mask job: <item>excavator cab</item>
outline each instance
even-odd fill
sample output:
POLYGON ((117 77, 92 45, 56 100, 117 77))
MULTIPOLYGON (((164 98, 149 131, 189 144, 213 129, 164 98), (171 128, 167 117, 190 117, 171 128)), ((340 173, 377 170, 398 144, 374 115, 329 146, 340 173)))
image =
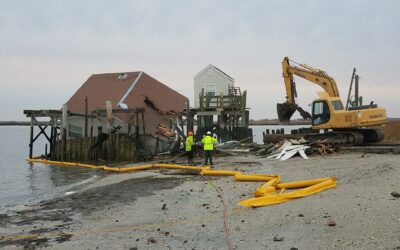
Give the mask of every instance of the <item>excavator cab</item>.
POLYGON ((315 126, 320 125, 326 123, 330 120, 330 112, 328 103, 324 100, 320 101, 313 102, 312 109, 312 125, 315 126))

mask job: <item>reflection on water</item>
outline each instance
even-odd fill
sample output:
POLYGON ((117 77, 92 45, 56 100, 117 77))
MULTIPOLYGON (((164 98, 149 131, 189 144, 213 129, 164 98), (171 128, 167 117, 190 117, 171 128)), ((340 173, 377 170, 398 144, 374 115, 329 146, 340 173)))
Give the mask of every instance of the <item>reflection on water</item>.
POLYGON ((94 175, 96 171, 91 170, 93 169, 79 168, 74 168, 62 167, 53 166, 49 167, 49 178, 51 181, 53 186, 57 187, 60 186, 71 185, 75 183, 80 182, 89 178, 94 175))
MULTIPOLYGON (((101 177, 104 173, 98 170, 52 166, 48 166, 38 163, 29 163, 25 161, 28 154, 29 127, 0 127, 0 211, 6 207, 11 207, 39 201, 39 200, 51 198, 63 194, 68 190, 73 189, 75 190, 84 185, 101 177)), ((34 155, 43 154, 46 141, 41 138, 35 142, 34 155)))

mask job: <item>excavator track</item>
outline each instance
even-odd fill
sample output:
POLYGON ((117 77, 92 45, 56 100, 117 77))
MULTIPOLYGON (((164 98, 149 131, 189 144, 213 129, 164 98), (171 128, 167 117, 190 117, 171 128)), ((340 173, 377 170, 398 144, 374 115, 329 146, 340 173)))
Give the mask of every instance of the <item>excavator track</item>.
POLYGON ((331 143, 337 145, 360 145, 364 143, 364 137, 362 133, 354 131, 345 132, 343 131, 332 131, 330 132, 323 133, 317 134, 307 134, 305 135, 305 139, 310 141, 311 142, 319 140, 324 140, 326 139, 328 143, 331 143))
POLYGON ((352 129, 347 130, 331 131, 323 133, 305 133, 298 131, 298 133, 288 134, 270 134, 268 133, 264 135, 264 143, 275 143, 282 140, 287 139, 298 139, 303 138, 311 142, 314 142, 320 140, 327 140, 327 142, 333 144, 337 146, 369 146, 380 145, 383 143, 379 143, 384 139, 384 133, 382 129, 369 129, 366 128, 362 129, 352 129))
POLYGON ((364 143, 374 143, 382 141, 384 137, 384 131, 381 129, 358 129, 355 131, 362 133, 364 138, 364 143))
POLYGON ((304 138, 312 142, 313 141, 322 140, 326 139, 330 143, 338 145, 362 145, 366 143, 375 143, 383 140, 384 136, 384 131, 377 129, 353 129, 355 130, 343 131, 332 131, 324 133, 317 134, 311 133, 313 134, 306 134, 304 138))

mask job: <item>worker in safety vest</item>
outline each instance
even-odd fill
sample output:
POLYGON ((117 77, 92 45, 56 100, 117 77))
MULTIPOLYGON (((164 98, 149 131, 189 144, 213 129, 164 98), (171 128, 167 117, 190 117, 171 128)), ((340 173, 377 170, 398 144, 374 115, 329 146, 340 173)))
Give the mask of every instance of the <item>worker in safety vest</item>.
POLYGON ((210 163, 211 166, 212 164, 212 156, 214 148, 214 144, 218 141, 216 139, 212 137, 212 134, 209 130, 206 134, 205 138, 204 136, 201 142, 203 145, 205 161, 205 165, 208 165, 208 160, 210 163))
POLYGON ((189 131, 188 135, 185 142, 185 150, 188 157, 188 163, 189 165, 193 165, 194 152, 193 147, 195 145, 193 137, 193 132, 191 131, 189 131))

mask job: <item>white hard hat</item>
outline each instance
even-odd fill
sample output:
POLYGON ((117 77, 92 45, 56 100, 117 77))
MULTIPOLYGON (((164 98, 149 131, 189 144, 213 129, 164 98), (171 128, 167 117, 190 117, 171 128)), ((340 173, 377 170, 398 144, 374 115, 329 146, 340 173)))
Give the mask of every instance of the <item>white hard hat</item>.
POLYGON ((209 131, 208 130, 206 134, 208 135, 211 135, 211 132, 209 131))

